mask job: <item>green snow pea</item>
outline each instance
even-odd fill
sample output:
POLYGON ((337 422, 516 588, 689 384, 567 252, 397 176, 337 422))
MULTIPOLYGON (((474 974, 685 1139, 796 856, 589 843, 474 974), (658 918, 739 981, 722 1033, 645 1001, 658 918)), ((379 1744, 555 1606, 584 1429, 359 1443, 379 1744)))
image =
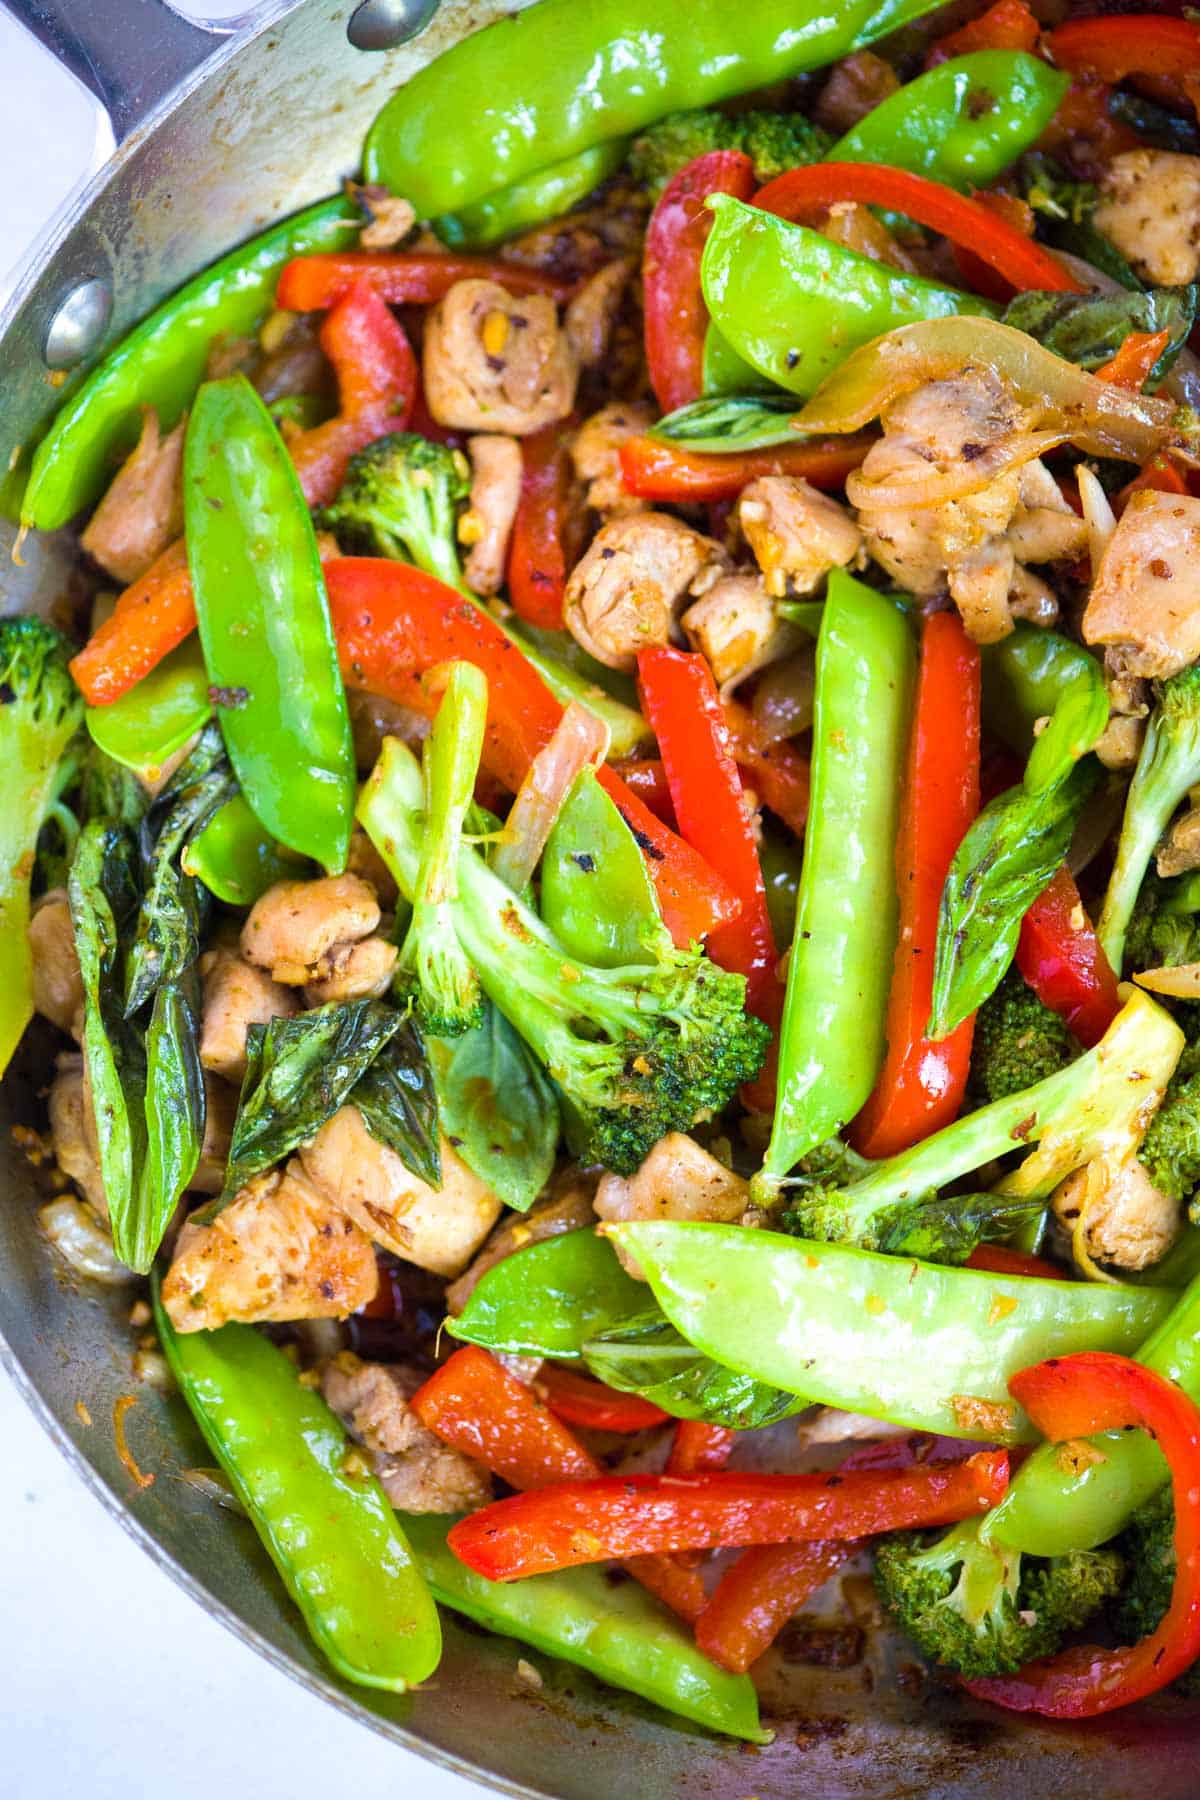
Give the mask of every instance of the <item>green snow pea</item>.
POLYGON ((212 714, 208 677, 198 639, 193 635, 117 701, 105 706, 88 708, 84 718, 93 741, 117 762, 152 777, 154 772, 198 733, 212 714))
POLYGON ((462 40, 407 81, 384 106, 368 132, 364 152, 365 177, 409 198, 421 218, 434 218, 526 180, 543 167, 547 144, 565 160, 614 138, 629 135, 669 112, 705 106, 830 63, 933 10, 939 0, 844 0, 835 8, 820 0, 797 0, 782 11, 776 0, 744 0, 734 8, 722 0, 692 0, 683 30, 677 0, 588 0, 542 0, 537 6, 510 13, 462 40), (452 156, 445 153, 448 119, 459 121, 452 156))
POLYGON ((339 1674, 359 1685, 400 1693, 433 1674, 441 1657, 441 1633, 436 1607, 399 1523, 376 1479, 344 1472, 348 1441, 340 1424, 319 1394, 301 1384, 294 1366, 277 1346, 250 1327, 233 1323, 213 1332, 176 1333, 154 1282, 155 1327, 176 1383, 202 1434, 230 1480, 318 1648, 339 1674))
POLYGON ((897 605, 839 570, 830 575, 817 647, 811 805, 780 1038, 778 1091, 773 1133, 763 1169, 767 1182, 784 1175, 805 1152, 835 1135, 865 1102, 881 1065, 897 916, 894 863, 900 784, 907 739, 914 650, 909 624, 897 605))
POLYGON ((541 863, 541 916, 568 953, 593 966, 613 968, 646 961, 650 945, 665 932, 644 858, 619 811, 589 766, 580 772, 549 836, 541 863))
POLYGON ((705 300, 715 326, 740 357, 779 386, 808 399, 853 350, 902 325, 956 314, 995 315, 995 309, 982 299, 897 270, 843 248, 808 227, 793 224, 727 195, 712 195, 708 203, 715 216, 700 265, 705 300))
POLYGON ((519 182, 433 221, 433 228, 446 245, 456 248, 479 248, 493 245, 569 211, 618 170, 626 158, 629 139, 618 137, 538 170, 519 182))
POLYGON ((351 731, 313 526, 293 464, 262 400, 243 375, 204 384, 198 392, 186 436, 184 470, 186 539, 201 642, 226 744, 244 796, 263 827, 289 849, 311 856, 332 873, 345 867, 357 786, 351 731))
POLYGON ((880 103, 830 149, 827 160, 882 163, 916 173, 963 191, 973 187, 987 187, 1044 133, 1070 83, 1067 76, 1036 57, 1020 51, 988 50, 949 60, 911 81, 880 103))
POLYGON ((277 881, 303 879, 307 860, 284 848, 261 826, 243 795, 238 794, 223 805, 184 850, 181 864, 186 874, 197 877, 217 899, 234 906, 249 907, 277 881))
POLYGON ((494 1266, 479 1281, 461 1314, 447 1321, 447 1330, 456 1338, 506 1353, 543 1355, 559 1360, 580 1359, 584 1344, 597 1335, 646 1312, 647 1289, 625 1272, 609 1244, 588 1227, 532 1244, 494 1266))
POLYGON ((983 650, 983 714, 989 730, 1023 756, 1028 756, 1040 788, 1047 768, 1059 761, 1059 751, 1073 743, 1081 743, 1070 762, 1092 747, 1107 721, 1107 701, 1102 666, 1086 649, 1057 632, 1019 621, 1009 636, 983 650), (1042 748, 1051 731, 1035 734, 1037 722, 1052 716, 1068 694, 1072 697, 1064 712, 1061 740, 1056 725, 1050 748, 1042 748), (1082 743, 1098 720, 1095 736, 1082 743))
POLYGON ((1037 1436, 1026 1417, 1010 1400, 1006 1384, 1013 1373, 1046 1358, 1094 1348, 1129 1355, 1169 1311, 1176 1297, 1170 1290, 1009 1277, 724 1225, 639 1220, 608 1226, 608 1236, 635 1256, 665 1314, 692 1345, 729 1368, 812 1400, 933 1433, 1013 1443, 1037 1436))
POLYGON ((192 399, 202 378, 213 338, 251 334, 272 309, 277 278, 284 264, 296 255, 353 248, 362 221, 360 212, 339 196, 306 209, 232 251, 165 300, 104 358, 60 409, 34 455, 21 509, 22 524, 46 531, 60 528, 100 495, 119 462, 137 443, 144 406, 156 408, 163 431, 173 426, 192 399))
POLYGON ((749 1677, 720 1670, 697 1649, 690 1632, 634 1582, 614 1586, 602 1568, 588 1566, 511 1582, 493 1582, 469 1570, 449 1549, 445 1540, 456 1519, 429 1515, 400 1515, 415 1557, 436 1600, 497 1633, 574 1664, 605 1681, 716 1732, 762 1744, 771 1738, 759 1725, 757 1694, 749 1677))
POLYGON ((702 391, 705 396, 739 395, 770 391, 771 381, 743 357, 710 319, 706 328, 702 358, 702 391))

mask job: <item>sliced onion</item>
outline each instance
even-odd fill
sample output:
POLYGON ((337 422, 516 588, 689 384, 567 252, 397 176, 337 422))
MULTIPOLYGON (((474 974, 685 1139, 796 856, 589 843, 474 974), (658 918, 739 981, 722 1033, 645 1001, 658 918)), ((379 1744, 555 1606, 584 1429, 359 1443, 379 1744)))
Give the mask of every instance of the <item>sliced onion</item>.
POLYGON ((1016 434, 988 449, 981 457, 938 472, 933 465, 914 469, 907 475, 899 473, 888 481, 874 482, 864 478, 860 469, 846 479, 846 496, 855 507, 922 507, 947 503, 977 492, 1008 471, 1023 466, 1070 440, 1063 430, 1016 434))
POLYGON ((1116 528, 1116 517, 1103 487, 1095 473, 1084 464, 1075 471, 1084 519, 1088 529, 1090 561, 1093 574, 1098 571, 1105 551, 1116 528))
POLYGON ((756 730, 756 741, 761 748, 792 737, 811 728, 814 714, 815 672, 815 647, 811 642, 785 661, 773 664, 762 674, 756 688, 751 708, 756 730))
POLYGON ((819 433, 847 433, 861 428, 906 393, 975 365, 989 368, 1006 381, 1043 427, 1058 432, 1090 455, 1112 455, 1141 464, 1168 444, 1182 441, 1173 423, 1175 408, 1170 400, 1130 393, 1102 381, 1044 348, 1023 332, 992 320, 976 317, 950 317, 899 327, 855 352, 836 370, 795 418, 796 430, 819 433))
POLYGON ((1137 973, 1132 977, 1136 984, 1150 991, 1181 999, 1200 999, 1200 963, 1194 962, 1168 967, 1162 967, 1137 973))
POLYGON ((573 701, 567 708, 551 739, 533 760, 514 801, 492 863, 494 872, 515 892, 520 893, 533 874, 557 817, 580 771, 589 764, 601 762, 607 754, 610 735, 607 726, 582 704, 573 701))
POLYGON ((91 1208, 80 1200, 70 1196, 64 1196, 44 1204, 39 1211, 39 1220, 44 1231, 59 1252, 75 1271, 81 1275, 108 1285, 121 1285, 136 1279, 135 1274, 117 1259, 109 1234, 101 1225, 91 1208))

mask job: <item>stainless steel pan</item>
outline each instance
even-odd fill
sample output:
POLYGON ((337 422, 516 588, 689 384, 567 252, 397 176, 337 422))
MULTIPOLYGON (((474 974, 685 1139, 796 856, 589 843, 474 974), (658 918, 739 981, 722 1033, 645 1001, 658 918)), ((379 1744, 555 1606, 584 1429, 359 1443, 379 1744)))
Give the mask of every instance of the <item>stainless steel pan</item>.
MULTIPOLYGON (((1200 1716, 1165 1703, 1088 1729, 1016 1726, 923 1677, 904 1647, 880 1639, 865 1660, 838 1670, 778 1661, 769 1686, 777 1740, 761 1753, 717 1742, 563 1669, 536 1696, 515 1680, 516 1646, 447 1621, 445 1663, 425 1691, 399 1700, 341 1683, 315 1655, 249 1526, 177 1477, 208 1458, 180 1404, 143 1387, 128 1426, 135 1457, 158 1477, 149 1489, 136 1489, 115 1451, 111 1419, 116 1398, 133 1390, 127 1292, 71 1284, 37 1231, 31 1173, 9 1138, 13 1123, 37 1123, 49 1045, 29 1044, 0 1097, 0 1350, 17 1383, 69 1461, 148 1554, 229 1627, 314 1694, 421 1754, 516 1794, 559 1800, 780 1800, 803 1793, 829 1800, 888 1800, 1049 1792, 1063 1800, 1122 1800, 1136 1790, 1169 1800, 1200 1795, 1200 1716)), ((271 5, 237 32, 221 35, 186 22, 158 0, 2 0, 110 110, 117 155, 45 234, 0 325, 0 466, 38 431, 60 397, 49 372, 95 356, 186 277, 271 220, 331 191, 356 165, 362 131, 387 92, 461 36, 513 6, 513 0, 314 0, 271 5)), ((0 583, 4 609, 52 605, 67 583, 75 551, 69 533, 26 543, 23 568, 10 563, 13 529, 0 523, 0 583)), ((446 155, 454 155, 454 119, 447 119, 446 155)))

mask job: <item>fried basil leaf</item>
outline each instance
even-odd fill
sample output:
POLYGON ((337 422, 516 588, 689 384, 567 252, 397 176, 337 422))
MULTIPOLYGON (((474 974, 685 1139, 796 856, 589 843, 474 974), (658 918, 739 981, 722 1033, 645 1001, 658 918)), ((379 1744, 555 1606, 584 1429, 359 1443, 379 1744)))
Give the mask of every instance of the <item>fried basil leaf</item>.
POLYGON ((1088 370, 1097 369, 1114 357, 1129 333, 1156 334, 1166 329, 1170 337, 1146 384, 1151 391, 1164 379, 1193 327, 1199 290, 1194 284, 1182 288, 1158 287, 1143 292, 1124 291, 1117 294, 1086 294, 1035 291, 1022 293, 1010 302, 1002 321, 1030 335, 1050 351, 1088 370))
POLYGON ((371 1135, 396 1152, 409 1170, 434 1189, 442 1184, 438 1096, 425 1046, 416 1023, 408 1017, 381 1049, 352 1090, 351 1098, 371 1135))
POLYGON ((551 1177, 560 1131, 560 1113, 556 1090, 514 1029, 494 1006, 488 1005, 481 1025, 453 1040, 428 1040, 441 1111, 443 1133, 470 1169, 509 1207, 526 1211, 551 1177))
POLYGON ((670 413, 650 429, 650 437, 685 446, 688 450, 705 454, 732 453, 802 441, 791 423, 797 411, 795 397, 789 394, 738 394, 702 399, 670 413))
POLYGON ((808 1401, 721 1366, 690 1345, 656 1308, 648 1308, 619 1327, 585 1341, 581 1354, 590 1372, 609 1387, 644 1398, 676 1417, 743 1430, 769 1425, 806 1408, 808 1401))

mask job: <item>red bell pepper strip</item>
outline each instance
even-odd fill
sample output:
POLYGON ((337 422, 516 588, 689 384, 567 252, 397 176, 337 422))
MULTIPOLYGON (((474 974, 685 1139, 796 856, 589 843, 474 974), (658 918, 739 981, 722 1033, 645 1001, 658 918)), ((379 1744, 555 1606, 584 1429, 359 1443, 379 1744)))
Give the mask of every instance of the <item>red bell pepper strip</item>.
POLYGON ((657 758, 629 758, 612 763, 614 771, 629 789, 660 821, 673 827, 675 822, 669 787, 662 761, 657 758))
POLYGON ((1140 13, 1073 20, 1050 32, 1043 45, 1057 65, 1075 75, 1090 76, 1110 85, 1134 75, 1163 77, 1181 82, 1194 104, 1200 81, 1200 27, 1190 19, 1140 13))
POLYGON ((1151 458, 1135 477, 1117 495, 1117 505, 1124 505, 1134 493, 1145 490, 1180 495, 1190 494, 1191 489, 1185 473, 1173 459, 1165 453, 1160 452, 1151 458))
POLYGON ((979 649, 968 637, 956 612, 941 612, 927 618, 923 634, 896 861, 900 921, 887 1020, 887 1055, 875 1088, 851 1129, 852 1142, 862 1154, 875 1158, 896 1154, 952 1121, 959 1111, 967 1082, 973 1032, 973 1016, 941 1042, 931 1042, 926 1034, 932 999, 933 966, 942 888, 958 845, 979 809, 981 663, 979 649))
POLYGON ((926 177, 884 165, 844 162, 822 162, 790 170, 764 186, 754 197, 755 205, 794 222, 805 222, 837 202, 849 200, 899 211, 971 252, 1003 277, 1014 290, 1082 291, 1082 284, 1048 251, 1026 237, 992 209, 926 177))
MULTIPOLYGON (((489 676, 489 707, 483 759, 485 768, 515 794, 534 756, 548 743, 562 716, 562 708, 518 648, 487 613, 444 584, 412 566, 372 558, 339 558, 325 570, 330 607, 344 678, 350 686, 389 697, 429 714, 437 703, 419 678, 446 660, 471 660, 489 676)), ((668 930, 681 947, 735 917, 739 902, 726 883, 689 844, 665 827, 606 765, 597 776, 620 810, 642 848, 668 930)))
MULTIPOLYGON (((1011 294, 1011 286, 997 271, 965 247, 956 244, 951 246, 962 284, 966 288, 1002 305, 1006 304, 1011 294)), ((973 198, 982 206, 995 213, 1023 237, 1031 240, 1035 234, 1036 216, 1028 203, 1016 196, 997 190, 976 191, 973 198)))
POLYGON ((1112 1649, 1091 1645, 1077 1647, 1030 1663, 1014 1675, 965 1682, 970 1693, 1011 1710, 1056 1718, 1090 1718, 1130 1704, 1168 1686, 1200 1656, 1200 1410, 1172 1381, 1129 1359, 1101 1352, 1087 1352, 1041 1363, 1014 1376, 1008 1387, 1044 1436, 1053 1443, 1090 1437, 1100 1432, 1140 1427, 1154 1437, 1170 1468, 1175 1509, 1176 1574, 1169 1608, 1155 1631, 1132 1647, 1112 1649))
POLYGON ((898 1471, 792 1475, 716 1472, 690 1477, 639 1475, 573 1481, 496 1502, 456 1524, 449 1535, 448 1544, 467 1566, 491 1579, 506 1580, 615 1557, 872 1535, 886 1531, 956 1522, 987 1510, 1003 1496, 1009 1475, 1005 1451, 984 1451, 959 1464, 898 1471))
POLYGON ((1031 52, 1036 50, 1041 28, 1037 19, 1023 0, 997 0, 985 13, 935 43, 926 59, 926 67, 932 67, 943 61, 979 51, 1003 49, 1031 52))
POLYGON ((1025 915, 1021 927, 1016 955, 1018 969, 1042 1002, 1061 1016, 1086 1049, 1096 1045, 1120 1009, 1116 976, 1085 912, 1075 882, 1064 865, 1025 915))
MULTIPOLYGON (((350 456, 375 438, 407 426, 419 380, 415 356, 400 324, 369 288, 360 287, 347 293, 326 319, 320 335, 321 346, 336 370, 340 411, 333 419, 293 438, 288 447, 310 506, 330 501, 340 485, 350 456)), ((114 612, 72 662, 72 674, 90 705, 106 705, 122 697, 196 628, 195 609, 183 540, 176 542, 119 597, 114 612)))
POLYGON ((630 1434, 659 1426, 670 1421, 671 1416, 655 1405, 637 1395, 622 1393, 577 1372, 551 1363, 545 1363, 531 1384, 534 1391, 561 1422, 585 1429, 630 1434))
POLYGON ((647 436, 629 438, 619 447, 623 483, 630 493, 644 499, 672 503, 712 502, 736 498, 747 484, 763 475, 793 475, 821 489, 838 489, 863 460, 876 437, 872 433, 837 439, 802 441, 738 453, 712 454, 694 452, 681 445, 647 436))
POLYGON ((997 1274, 1059 1280, 1064 1279, 1064 1271, 1049 1260, 999 1244, 980 1244, 967 1257, 966 1267, 997 1274))
POLYGON ((741 151, 719 150, 696 157, 671 179, 657 202, 647 228, 643 264, 643 284, 646 354, 650 380, 661 411, 665 414, 699 399, 703 391, 703 349, 708 316, 701 289, 700 264, 713 218, 705 203, 708 195, 719 192, 747 201, 755 189, 753 161, 741 151))
POLYGON ((669 1475, 687 1475, 724 1468, 732 1451, 737 1434, 733 1429, 690 1420, 680 1420, 677 1424, 665 1470, 669 1475))
POLYGON ((668 647, 654 647, 641 652, 638 661, 639 682, 646 716, 657 738, 681 834, 721 875, 741 903, 739 917, 710 933, 707 948, 716 964, 746 977, 748 1009, 772 1023, 779 1023, 783 994, 777 974, 778 953, 766 903, 765 887, 752 824, 742 800, 742 787, 718 690, 705 658, 668 647))
POLYGON ((364 280, 381 299, 391 305, 430 304, 440 300, 456 282, 473 277, 493 281, 515 295, 544 291, 560 301, 570 297, 571 286, 544 272, 493 258, 422 252, 371 253, 362 251, 301 256, 285 265, 277 285, 276 302, 281 309, 304 312, 331 308, 356 284, 364 280))
POLYGON ((540 628, 559 629, 563 626, 563 599, 569 567, 565 540, 571 463, 564 437, 570 423, 551 426, 521 441, 523 471, 520 498, 511 538, 507 571, 508 597, 518 617, 540 628))
POLYGON ((1096 371, 1097 378, 1127 391, 1140 392, 1154 367, 1170 343, 1170 332, 1165 329, 1156 333, 1131 332, 1126 337, 1114 357, 1096 371))
MULTIPOLYGON (((522 1491, 544 1489, 556 1481, 600 1479, 601 1467, 565 1424, 488 1352, 473 1345, 457 1351, 414 1395, 411 1404, 421 1422, 444 1441, 477 1460, 510 1485, 522 1491)), ((704 1605, 704 1591, 698 1574, 660 1555, 628 1559, 633 1574, 682 1616, 692 1621, 704 1605)))
POLYGON ((1100 180, 1112 157, 1139 146, 1137 134, 1109 113, 1110 88, 1089 76, 1078 76, 1073 82, 1035 148, 1040 151, 1065 158, 1072 172, 1088 179, 1100 180))
POLYGON ((781 1629, 825 1582, 863 1547, 860 1540, 849 1539, 755 1546, 745 1551, 724 1574, 695 1625, 697 1646, 713 1661, 732 1672, 744 1673, 771 1645, 781 1629))
POLYGON ((727 699, 724 703, 726 721, 731 737, 732 752, 746 783, 754 788, 760 800, 785 823, 795 836, 802 838, 808 818, 810 795, 810 767, 808 761, 786 740, 763 743, 751 712, 737 701, 727 699))

